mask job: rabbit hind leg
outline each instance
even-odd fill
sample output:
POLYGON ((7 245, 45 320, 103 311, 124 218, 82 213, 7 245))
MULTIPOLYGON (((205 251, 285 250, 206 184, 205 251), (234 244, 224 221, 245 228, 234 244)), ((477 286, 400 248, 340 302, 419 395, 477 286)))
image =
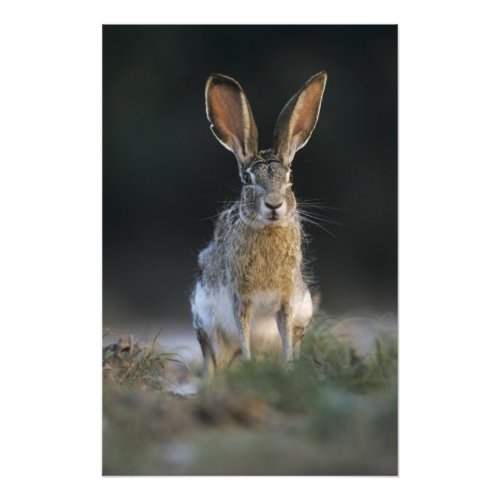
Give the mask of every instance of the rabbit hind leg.
POLYGON ((212 377, 217 367, 217 359, 214 347, 209 337, 205 331, 201 328, 197 328, 196 331, 198 341, 200 345, 203 357, 204 366, 202 371, 206 379, 212 377))

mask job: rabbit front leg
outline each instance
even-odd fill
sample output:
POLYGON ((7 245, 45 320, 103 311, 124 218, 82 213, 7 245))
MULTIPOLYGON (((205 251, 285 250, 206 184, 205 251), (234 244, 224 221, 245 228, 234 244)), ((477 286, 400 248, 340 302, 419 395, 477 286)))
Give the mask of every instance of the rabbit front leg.
POLYGON ((301 326, 294 326, 293 329, 293 358, 297 360, 300 356, 301 352, 301 348, 304 337, 305 328, 301 326))
POLYGON ((287 363, 293 360, 293 334, 292 315, 290 306, 288 304, 284 304, 278 312, 277 317, 277 322, 283 348, 283 354, 284 362, 287 363))
POLYGON ((249 361, 251 359, 250 342, 250 326, 251 308, 251 304, 249 300, 243 299, 235 295, 234 300, 234 311, 240 342, 242 358, 249 361))

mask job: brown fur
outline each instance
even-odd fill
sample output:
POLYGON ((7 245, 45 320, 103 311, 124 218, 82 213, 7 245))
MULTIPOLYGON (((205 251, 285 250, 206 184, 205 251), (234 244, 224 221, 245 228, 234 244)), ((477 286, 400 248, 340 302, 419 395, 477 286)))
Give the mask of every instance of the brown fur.
POLYGON ((281 290, 285 299, 289 298, 298 275, 300 274, 302 260, 300 223, 295 217, 283 226, 267 226, 257 229, 242 221, 239 216, 240 204, 236 203, 233 207, 225 211, 219 216, 216 226, 214 240, 207 249, 200 267, 202 279, 212 286, 231 284, 237 293, 246 296, 257 290, 266 291, 281 290))

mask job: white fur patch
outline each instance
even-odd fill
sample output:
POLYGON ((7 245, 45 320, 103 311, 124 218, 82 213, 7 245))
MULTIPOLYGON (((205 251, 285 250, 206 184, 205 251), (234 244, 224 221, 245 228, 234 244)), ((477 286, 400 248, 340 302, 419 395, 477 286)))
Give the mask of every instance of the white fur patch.
POLYGON ((193 315, 197 316, 200 322, 202 327, 211 338, 219 326, 225 332, 230 335, 238 338, 237 328, 234 316, 232 299, 227 288, 216 289, 207 289, 198 281, 195 291, 192 304, 192 309, 193 315))
MULTIPOLYGON (((198 282, 194 294, 192 304, 192 312, 198 319, 202 327, 209 337, 213 339, 217 330, 222 329, 229 341, 239 342, 238 330, 233 311, 233 300, 228 288, 214 289, 207 289, 198 282)), ((279 310, 281 294, 278 290, 274 292, 254 292, 251 297, 253 308, 250 325, 252 349, 256 348, 260 350, 269 348, 273 345, 279 344, 280 338, 277 323, 277 314, 279 310)), ((291 305, 294 325, 301 326, 306 326, 312 316, 313 308, 311 296, 308 290, 297 289, 292 297, 291 305)))
POLYGON ((251 299, 253 306, 251 321, 250 325, 252 350, 267 350, 271 349, 273 345, 279 344, 280 338, 276 320, 280 305, 280 301, 281 293, 277 291, 273 292, 265 292, 257 291, 252 294, 251 299))
POLYGON ((313 305, 311 295, 308 289, 301 291, 297 290, 292 299, 293 321, 294 325, 306 327, 313 314, 313 305))

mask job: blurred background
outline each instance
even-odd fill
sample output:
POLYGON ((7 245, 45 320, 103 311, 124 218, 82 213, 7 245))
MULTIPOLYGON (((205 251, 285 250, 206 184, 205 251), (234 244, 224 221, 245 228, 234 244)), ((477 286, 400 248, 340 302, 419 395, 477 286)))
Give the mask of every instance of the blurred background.
POLYGON ((248 96, 259 131, 260 148, 270 147, 275 120, 284 105, 311 75, 326 69, 329 76, 318 125, 308 145, 298 153, 293 164, 295 192, 299 200, 314 200, 335 210, 319 213, 343 225, 322 223, 327 231, 313 225, 305 226, 311 240, 306 252, 320 290, 323 310, 332 315, 397 313, 397 26, 324 26, 103 26, 103 319, 105 328, 164 328, 167 333, 190 329, 189 297, 194 281, 197 253, 210 241, 214 216, 226 200, 237 199, 240 187, 235 158, 213 137, 205 114, 204 85, 211 72, 226 73, 239 81, 248 96))

